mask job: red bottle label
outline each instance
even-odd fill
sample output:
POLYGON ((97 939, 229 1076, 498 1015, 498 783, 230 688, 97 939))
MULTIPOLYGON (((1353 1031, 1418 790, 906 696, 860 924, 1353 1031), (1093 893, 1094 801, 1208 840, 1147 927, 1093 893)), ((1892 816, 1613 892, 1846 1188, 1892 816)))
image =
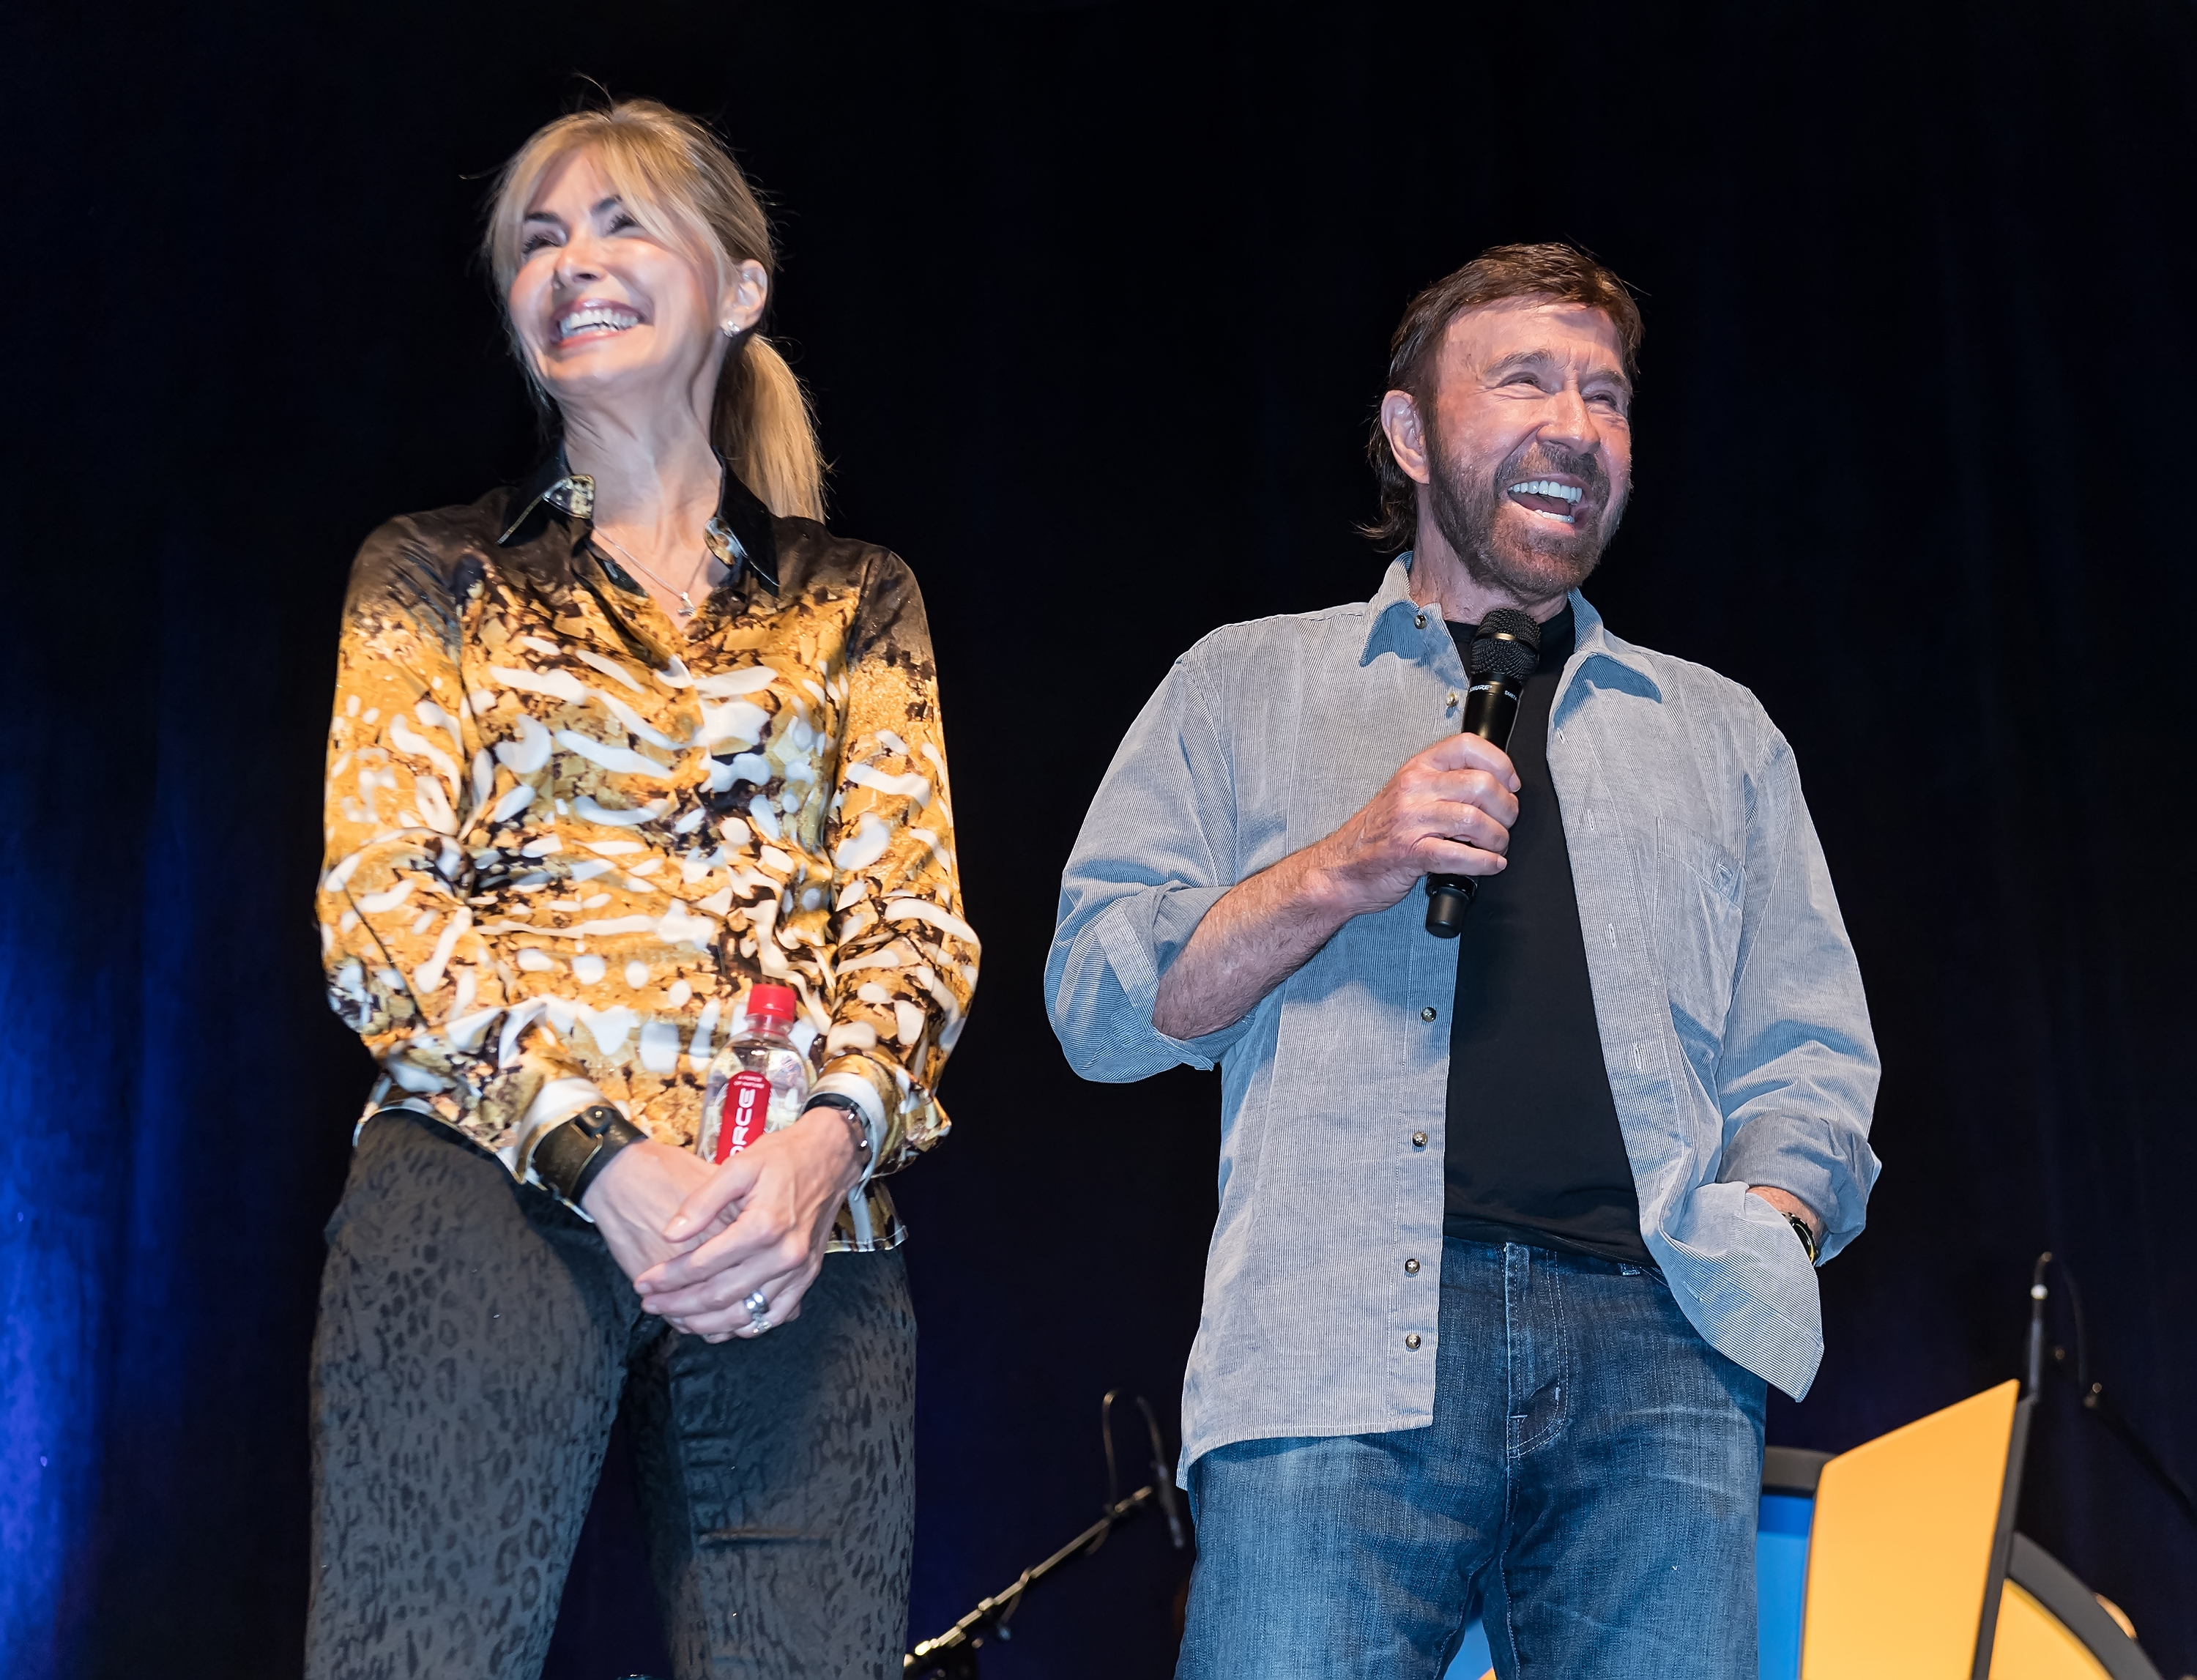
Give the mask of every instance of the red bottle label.
POLYGON ((768 1077, 760 1071, 745 1070, 733 1075, 726 1087, 716 1144, 716 1162, 722 1163, 756 1140, 765 1132, 771 1089, 768 1077))

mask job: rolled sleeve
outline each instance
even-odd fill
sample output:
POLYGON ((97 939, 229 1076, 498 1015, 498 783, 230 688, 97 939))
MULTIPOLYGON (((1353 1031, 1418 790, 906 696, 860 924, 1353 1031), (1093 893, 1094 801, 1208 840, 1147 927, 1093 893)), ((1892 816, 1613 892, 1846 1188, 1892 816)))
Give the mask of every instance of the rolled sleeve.
POLYGON ((1174 1039, 1151 1025, 1159 981, 1210 908, 1236 883, 1234 817, 1228 762, 1191 665, 1179 662, 1133 723, 1100 785, 1064 871, 1057 930, 1045 973, 1048 1013, 1063 1048, 1078 1075, 1097 1081, 1129 1083, 1180 1064, 1209 1069, 1247 1029, 1250 1016, 1219 1032, 1193 1040, 1174 1039))
POLYGON ((1867 1138, 1881 1069, 1858 970, 1835 899, 1823 850, 1805 804, 1790 749, 1776 735, 1754 779, 1755 815, 1749 826, 1747 894, 1738 967, 1719 1066, 1719 1094, 1725 1121, 1720 1181, 1783 1188, 1816 1211, 1825 1226, 1821 1258, 1828 1259, 1860 1232, 1879 1164, 1867 1138))
POLYGON ((847 651, 845 746, 820 849, 829 860, 830 914, 814 916, 832 976, 823 1073, 816 1091, 843 1095, 860 1107, 872 1144, 867 1175, 892 1173, 944 1137, 950 1126, 934 1092, 965 1021, 978 973, 982 944, 964 917, 936 671, 924 603, 912 573, 896 556, 880 553, 871 570, 847 651))

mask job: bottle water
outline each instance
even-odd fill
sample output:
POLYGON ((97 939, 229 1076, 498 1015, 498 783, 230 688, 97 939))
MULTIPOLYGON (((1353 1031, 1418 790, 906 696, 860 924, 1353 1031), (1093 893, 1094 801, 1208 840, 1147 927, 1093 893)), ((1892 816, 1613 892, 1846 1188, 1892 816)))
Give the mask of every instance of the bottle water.
POLYGON ((810 1071, 807 1059, 790 1043, 789 1032, 797 1012, 798 997, 790 987, 758 983, 751 988, 745 1003, 744 1021, 713 1057, 705 1087, 703 1119, 696 1143, 696 1152, 712 1164, 721 1164, 768 1132, 781 1130, 798 1119, 809 1092, 810 1071))

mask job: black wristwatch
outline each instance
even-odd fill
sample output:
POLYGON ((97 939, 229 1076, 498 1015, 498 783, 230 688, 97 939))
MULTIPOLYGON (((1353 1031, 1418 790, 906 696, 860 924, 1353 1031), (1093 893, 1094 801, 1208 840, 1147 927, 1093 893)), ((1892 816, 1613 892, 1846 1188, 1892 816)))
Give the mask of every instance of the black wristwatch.
POLYGON ((1817 1241, 1808 1223, 1798 1215, 1788 1213, 1785 1216, 1800 1239, 1810 1264, 1813 1266, 1817 1261, 1818 1249, 1817 1241))
POLYGON ((548 1129, 534 1145, 530 1163, 534 1178, 569 1205, 577 1208, 588 1190, 617 1152, 631 1144, 649 1140, 646 1134, 631 1124, 615 1107, 600 1103, 548 1129))

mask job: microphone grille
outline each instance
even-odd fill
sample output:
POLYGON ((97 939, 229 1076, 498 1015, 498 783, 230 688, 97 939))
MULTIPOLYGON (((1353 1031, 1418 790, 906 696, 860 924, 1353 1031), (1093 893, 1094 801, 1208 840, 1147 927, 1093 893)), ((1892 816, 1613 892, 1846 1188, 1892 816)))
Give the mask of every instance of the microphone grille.
POLYGON ((1519 610, 1498 608, 1488 611, 1477 628, 1468 660, 1469 675, 1475 678, 1493 676, 1509 686, 1521 686, 1538 667, 1541 629, 1531 616, 1519 610))

